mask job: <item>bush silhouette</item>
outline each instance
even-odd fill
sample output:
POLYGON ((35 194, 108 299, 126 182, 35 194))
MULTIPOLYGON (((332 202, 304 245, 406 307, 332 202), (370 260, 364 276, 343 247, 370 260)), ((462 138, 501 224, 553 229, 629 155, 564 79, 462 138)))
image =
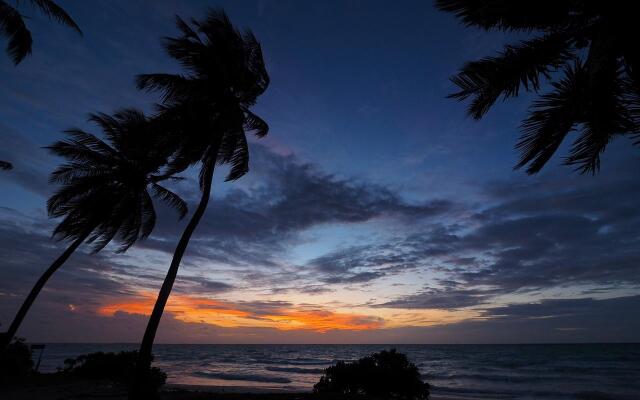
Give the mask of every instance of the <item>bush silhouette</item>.
POLYGON ((25 343, 23 338, 17 338, 4 349, 0 348, 0 382, 10 379, 22 378, 32 373, 33 371, 33 365, 31 347, 25 343))
MULTIPOLYGON (((62 372, 84 378, 93 379, 107 379, 119 382, 129 386, 132 382, 138 355, 136 351, 113 353, 96 352, 65 360, 65 366, 62 372)), ((146 379, 146 383, 151 391, 155 391, 161 387, 166 381, 166 374, 158 368, 154 367, 149 369, 146 379)))
POLYGON ((324 374, 314 388, 314 393, 325 394, 339 394, 351 396, 365 395, 376 398, 407 400, 425 400, 429 398, 429 385, 421 380, 418 368, 407 359, 406 355, 399 353, 394 349, 383 351, 350 363, 340 362, 326 369, 324 374))

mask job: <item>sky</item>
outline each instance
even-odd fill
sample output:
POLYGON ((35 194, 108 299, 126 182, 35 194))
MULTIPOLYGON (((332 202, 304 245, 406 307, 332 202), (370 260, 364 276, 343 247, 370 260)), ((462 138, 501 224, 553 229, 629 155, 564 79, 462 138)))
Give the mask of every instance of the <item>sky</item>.
MULTIPOLYGON (((157 97, 135 90, 135 74, 181 71, 163 52, 159 38, 176 34, 174 15, 201 18, 208 7, 223 7, 237 27, 251 28, 262 45, 271 84, 254 109, 271 126, 268 138, 251 140, 250 172, 237 182, 224 183, 224 171, 218 171, 209 207, 189 246, 156 338, 158 343, 451 343, 640 342, 640 189, 638 148, 621 138, 608 145, 599 175, 581 176, 561 164, 566 145, 536 177, 514 169, 518 128, 532 96, 497 104, 481 122, 465 116, 465 105, 446 98, 454 89, 448 78, 466 61, 491 54, 514 37, 464 28, 452 16, 436 12, 428 1, 332 1, 170 1, 166 0, 81 2, 59 0, 84 31, 83 37, 25 9, 34 39, 33 54, 16 68, 5 54, 0 55, 0 160, 13 161, 14 170, 0 173, 0 328, 6 327, 37 278, 68 244, 50 239, 56 221, 46 217, 46 200, 57 188, 47 183, 48 175, 59 162, 42 147, 62 138, 65 130, 77 126, 99 135, 99 130, 87 122, 87 115, 132 106, 150 112, 157 97)), ((82 246, 46 285, 18 333, 29 340, 48 342, 139 342, 184 223, 158 203, 159 220, 152 237, 119 255, 112 245, 95 255, 82 246)), ((194 208, 199 196, 195 170, 171 186, 194 208)))

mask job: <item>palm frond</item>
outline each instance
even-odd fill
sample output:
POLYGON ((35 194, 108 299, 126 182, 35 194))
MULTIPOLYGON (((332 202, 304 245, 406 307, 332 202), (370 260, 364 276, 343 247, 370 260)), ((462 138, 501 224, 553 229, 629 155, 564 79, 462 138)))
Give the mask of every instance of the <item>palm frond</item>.
POLYGON ((564 25, 574 8, 571 0, 520 0, 516 1, 510 0, 435 0, 435 7, 441 11, 452 13, 466 25, 479 27, 486 30, 496 29, 508 31, 513 30, 526 30, 545 29, 552 26, 564 25))
POLYGON ((153 183, 151 185, 151 189, 153 193, 153 196, 159 199, 178 212, 180 219, 184 218, 188 212, 188 207, 186 202, 176 194, 160 185, 153 183))
POLYGON ((136 76, 136 84, 137 88, 149 92, 160 92, 162 101, 167 102, 180 100, 186 96, 192 88, 188 79, 180 75, 172 74, 143 74, 136 76))
POLYGON ((68 184, 83 178, 92 177, 105 177, 110 175, 113 171, 111 167, 99 165, 87 165, 81 162, 69 162, 58 167, 50 174, 49 183, 56 184, 68 184))
POLYGON ((0 169, 5 170, 9 170, 13 169, 13 165, 9 162, 0 160, 0 169))
POLYGON ((156 221, 157 217, 156 214, 151 197, 147 191, 142 192, 142 200, 140 206, 140 211, 142 219, 141 222, 140 238, 143 239, 148 237, 152 232, 155 226, 156 221))
POLYGON ((32 39, 30 31, 27 28, 22 17, 18 11, 4 1, 0 0, 0 36, 10 39, 7 46, 7 51, 16 65, 20 63, 25 57, 31 53, 32 47, 32 39))
POLYGON ((44 147, 55 155, 76 161, 83 161, 91 163, 109 163, 110 157, 117 156, 117 152, 112 148, 101 140, 91 134, 78 129, 73 129, 65 131, 69 139, 56 142, 54 144, 44 147))
POLYGON ((252 132, 258 137, 261 138, 267 135, 269 130, 268 124, 261 118, 246 108, 244 111, 245 115, 244 126, 245 130, 252 132))
MULTIPOLYGON (((119 240, 121 244, 117 251, 119 253, 124 253, 139 240, 144 240, 147 236, 142 230, 143 218, 143 214, 150 211, 144 208, 148 205, 145 200, 147 191, 131 191, 128 197, 128 201, 124 205, 125 209, 123 211, 123 222, 119 230, 119 240)), ((153 210, 153 205, 151 205, 151 209, 153 210)))
POLYGON ((143 112, 134 108, 125 108, 117 111, 111 115, 104 113, 94 113, 90 114, 88 120, 99 126, 103 132, 111 142, 118 141, 118 142, 126 136, 126 132, 133 130, 138 130, 143 127, 149 121, 143 112))
POLYGON ((190 37, 182 37, 178 38, 165 38, 163 42, 163 46, 168 54, 177 61, 185 68, 192 73, 204 72, 203 70, 199 70, 203 64, 206 64, 207 48, 205 44, 198 40, 194 40, 190 37))
POLYGON ((68 160, 54 170, 49 180, 62 185, 48 200, 47 207, 50 217, 62 219, 54 231, 54 237, 61 239, 76 239, 90 233, 87 242, 92 244, 92 251, 98 252, 114 240, 120 243, 117 251, 124 252, 139 240, 147 238, 155 224, 156 215, 148 191, 152 190, 163 200, 179 211, 182 217, 186 212, 186 205, 174 194, 159 186, 157 182, 170 178, 170 175, 158 175, 160 165, 165 162, 156 148, 154 128, 144 113, 135 109, 123 109, 112 115, 96 113, 89 118, 101 127, 108 139, 108 143, 87 132, 77 129, 67 130, 67 137, 48 147, 53 153, 68 160))
POLYGON ((635 133, 637 125, 633 122, 633 117, 625 103, 624 94, 625 85, 622 76, 622 72, 616 60, 612 58, 601 63, 598 69, 589 75, 589 84, 584 87, 584 98, 588 99, 582 123, 581 133, 572 146, 569 157, 565 159, 565 165, 577 165, 577 171, 583 174, 588 173, 594 174, 600 170, 600 156, 614 137, 620 134, 635 133))
POLYGON ((225 181, 233 181, 238 179, 245 175, 249 170, 249 151, 246 137, 243 131, 228 133, 223 140, 219 150, 218 162, 221 164, 226 164, 230 166, 230 170, 225 179, 225 181))
MULTIPOLYGON (((189 39, 197 41, 201 41, 199 36, 182 18, 176 15, 175 20, 176 25, 181 32, 182 32, 183 36, 189 39)), ((197 27, 197 22, 195 24, 197 27)))
POLYGON ((481 119, 502 94, 505 98, 518 96, 521 87, 528 91, 532 90, 537 91, 540 87, 540 77, 549 78, 549 73, 555 70, 566 62, 571 56, 567 35, 560 33, 553 33, 535 39, 524 41, 517 45, 508 45, 497 57, 487 57, 480 60, 467 63, 451 81, 461 90, 449 96, 460 101, 472 97, 472 101, 467 112, 475 119, 481 119))
POLYGON ((59 6, 52 0, 30 0, 31 3, 36 7, 40 9, 42 13, 43 13, 51 19, 56 21, 75 30, 82 36, 82 32, 79 27, 67 12, 59 6))
POLYGON ((248 30, 243 33, 244 46, 247 54, 247 70, 251 72, 247 80, 247 86, 251 89, 247 91, 247 95, 251 98, 255 99, 265 92, 270 82, 270 78, 266 68, 261 46, 252 31, 248 30))
POLYGON ((210 169, 215 169, 216 164, 218 155, 216 147, 213 145, 208 147, 204 155, 203 155, 201 163, 202 165, 199 172, 199 184, 201 191, 207 183, 206 181, 207 171, 210 169))
POLYGON ((542 96, 539 100, 535 101, 527 119, 522 123, 522 134, 516 147, 521 153, 520 161, 516 164, 517 169, 529 164, 525 172, 532 174, 539 172, 546 163, 553 155, 566 136, 580 120, 583 114, 583 89, 586 78, 582 65, 577 61, 573 66, 566 69, 564 78, 559 81, 553 83, 554 90, 542 96))

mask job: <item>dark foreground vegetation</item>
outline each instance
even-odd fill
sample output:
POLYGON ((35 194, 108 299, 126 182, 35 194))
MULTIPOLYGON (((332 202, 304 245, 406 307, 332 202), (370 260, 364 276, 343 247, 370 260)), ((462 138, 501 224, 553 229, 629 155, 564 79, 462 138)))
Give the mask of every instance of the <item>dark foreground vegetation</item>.
MULTIPOLYGON (((167 375, 156 367, 149 369, 147 381, 152 383, 150 393, 159 393, 160 399, 259 399, 263 400, 324 399, 376 399, 429 400, 429 385, 421 381, 418 368, 408 360, 406 355, 392 350, 373 354, 353 362, 340 362, 326 369, 320 380, 314 387, 313 392, 299 393, 266 392, 249 394, 237 389, 219 388, 214 392, 195 387, 164 387, 167 375)), ((35 371, 30 347, 21 340, 13 341, 3 354, 2 377, 0 384, 0 399, 59 399, 84 398, 125 399, 136 373, 137 351, 113 353, 97 352, 65 360, 65 366, 54 373, 39 373, 35 371)))
POLYGON ((392 349, 388 351, 384 351, 362 358, 357 361, 347 363, 340 361, 334 366, 327 368, 320 380, 314 387, 314 392, 320 394, 337 394, 353 396, 364 395, 373 398, 408 400, 421 400, 429 398, 429 385, 421 380, 418 368, 403 354, 392 349))
POLYGON ((34 364, 32 358, 32 352, 30 346, 24 342, 24 339, 17 339, 13 341, 5 348, 0 348, 0 384, 4 384, 10 382, 20 381, 28 377, 33 374, 34 364))

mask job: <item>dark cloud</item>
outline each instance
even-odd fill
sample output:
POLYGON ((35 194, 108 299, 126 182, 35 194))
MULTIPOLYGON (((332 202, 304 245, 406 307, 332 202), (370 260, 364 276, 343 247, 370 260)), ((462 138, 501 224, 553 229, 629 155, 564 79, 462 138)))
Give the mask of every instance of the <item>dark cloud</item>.
POLYGON ((489 301, 493 295, 501 291, 472 288, 467 288, 461 283, 452 281, 444 282, 441 281, 442 287, 436 288, 426 288, 422 291, 418 293, 409 295, 392 301, 375 305, 378 307, 412 309, 444 309, 451 310, 468 307, 481 305, 489 301))
POLYGON ((314 259, 309 264, 324 282, 341 282, 356 274, 368 273, 372 279, 404 271, 431 271, 440 275, 421 291, 384 303, 380 306, 400 308, 437 308, 448 309, 483 305, 500 295, 538 292, 553 288, 583 285, 595 290, 600 286, 612 290, 626 286, 639 288, 640 282, 640 215, 635 208, 635 199, 640 198, 640 183, 630 172, 600 182, 595 178, 572 186, 560 185, 554 176, 518 185, 516 191, 506 189, 508 184, 490 184, 487 189, 492 199, 479 211, 469 210, 462 218, 427 224, 420 230, 412 230, 405 236, 396 236, 381 243, 340 249, 314 259))
POLYGON ((583 321, 577 324, 579 326, 596 317, 601 317, 607 313, 611 319, 615 316, 620 320, 635 318, 640 311, 640 295, 599 300, 592 298, 560 299, 546 299, 539 302, 512 304, 506 306, 491 308, 484 310, 483 315, 487 317, 515 320, 527 320, 544 318, 560 320, 561 323, 566 323, 570 317, 576 323, 578 319, 583 321))
POLYGON ((362 272, 344 276, 332 276, 325 279, 325 283, 335 284, 342 283, 346 284, 365 283, 385 276, 385 274, 381 272, 362 272))
POLYGON ((597 300, 592 298, 541 300, 537 303, 525 304, 515 304, 486 310, 482 318, 475 320, 469 320, 443 326, 436 326, 425 328, 403 328, 403 337, 428 338, 435 343, 534 343, 545 342, 549 343, 576 342, 637 342, 640 338, 640 295, 597 300))
MULTIPOLYGON (((453 206, 452 202, 441 200, 417 204, 408 203, 389 189, 376 184, 340 178, 323 172, 313 165, 301 161, 294 155, 283 156, 275 153, 265 146, 252 144, 252 176, 245 187, 231 188, 219 195, 215 195, 189 246, 183 263, 196 269, 205 262, 248 270, 243 279, 261 268, 268 272, 260 277, 272 281, 283 278, 281 283, 292 284, 296 275, 289 272, 279 275, 286 267, 281 260, 291 247, 297 243, 300 233, 311 227, 335 223, 357 223, 379 218, 388 218, 414 224, 449 213, 453 206)), ((162 217, 153 236, 139 245, 144 248, 158 250, 171 254, 185 221, 176 224, 174 215, 169 215, 169 210, 158 209, 162 217)), ((326 283, 359 283, 385 276, 383 272, 363 271, 359 273, 348 272, 344 277, 327 276, 326 283)), ((186 193, 186 197, 196 201, 195 181, 190 180, 178 190, 186 193)), ((383 261, 370 258, 367 265, 383 261)), ((308 282, 302 286, 314 285, 318 282, 308 282)))
POLYGON ((230 291, 236 287, 233 284, 211 280, 203 276, 186 276, 182 275, 176 284, 179 291, 187 293, 202 294, 215 294, 230 291))
MULTIPOLYGON (((344 286, 369 284, 403 274, 431 272, 436 276, 420 291, 374 302, 373 307, 405 309, 477 309, 493 324, 519 324, 526 319, 535 326, 535 317, 526 317, 525 311, 557 316, 552 319, 575 323, 582 312, 575 307, 596 308, 603 300, 577 302, 548 300, 539 304, 490 308, 497 296, 541 294, 552 288, 583 286, 583 294, 609 295, 622 287, 637 289, 640 284, 640 215, 635 210, 634 199, 640 198, 640 184, 630 173, 566 185, 555 176, 540 178, 514 188, 508 181, 485 186, 486 202, 465 205, 452 201, 437 201, 420 204, 410 203, 383 186, 329 175, 293 156, 281 156, 262 146, 254 146, 253 179, 218 194, 190 243, 175 291, 205 295, 250 288, 273 294, 282 293, 325 294, 344 286), (286 256, 305 230, 320 225, 361 223, 376 219, 400 222, 387 236, 373 237, 369 243, 340 246, 299 266, 287 264, 286 256), (571 313, 562 312, 570 306, 577 310, 571 313)), ((112 255, 108 250, 94 256, 79 250, 53 279, 36 307, 56 315, 82 299, 86 307, 97 307, 104 299, 115 294, 133 295, 141 289, 156 291, 185 221, 176 224, 174 216, 159 206, 160 222, 153 237, 132 249, 133 257, 112 255), (135 258, 143 253, 144 262, 135 258)), ((48 238, 52 225, 43 215, 26 216, 4 208, 0 236, 5 267, 0 272, 0 318, 7 321, 42 270, 63 251, 64 245, 48 238)), ((285 302, 249 302, 239 305, 256 317, 291 305, 285 302)), ((190 200, 198 197, 194 179, 189 179, 176 188, 190 200)), ((30 181, 30 176, 14 182, 30 181)))
POLYGON ((244 302, 238 302, 233 305, 239 310, 247 312, 255 316, 270 315, 276 314, 282 310, 286 310, 292 308, 293 304, 287 301, 248 301, 244 302))

